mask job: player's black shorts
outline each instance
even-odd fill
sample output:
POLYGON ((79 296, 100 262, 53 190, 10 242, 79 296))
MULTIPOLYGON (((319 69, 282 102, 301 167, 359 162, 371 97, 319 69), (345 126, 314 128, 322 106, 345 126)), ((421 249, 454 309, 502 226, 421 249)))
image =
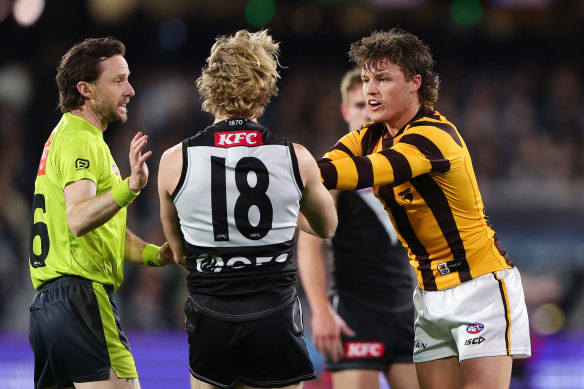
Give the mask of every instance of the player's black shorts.
POLYGON ((116 307, 112 299, 112 293, 107 286, 82 278, 68 276, 57 279, 41 287, 30 304, 29 338, 35 359, 34 382, 37 389, 55 385, 59 387, 73 386, 73 382, 88 382, 109 379, 111 367, 120 378, 137 378, 137 372, 127 339, 120 325, 116 307))
POLYGON ((310 359, 303 333, 302 315, 300 303, 297 297, 287 308, 272 316, 261 319, 237 322, 222 321, 205 315, 198 311, 189 297, 185 305, 185 327, 188 333, 189 351, 189 362, 191 374, 197 379, 222 388, 232 388, 240 381, 247 385, 262 388, 282 387, 316 378, 313 365, 310 359))
POLYGON ((325 361, 325 369, 335 371, 354 369, 362 369, 386 371, 392 363, 413 363, 414 317, 413 305, 406 310, 394 313, 378 312, 370 309, 351 299, 332 295, 331 300, 337 312, 345 321, 350 328, 357 333, 353 338, 341 334, 345 353, 345 357, 335 363, 329 361, 325 361))

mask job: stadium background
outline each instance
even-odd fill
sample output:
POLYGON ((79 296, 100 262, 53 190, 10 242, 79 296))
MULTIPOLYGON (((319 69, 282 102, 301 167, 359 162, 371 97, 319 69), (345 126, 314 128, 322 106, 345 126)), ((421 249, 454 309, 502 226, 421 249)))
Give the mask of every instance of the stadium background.
MULTIPOLYGON (((200 101, 194 84, 216 35, 230 34, 243 27, 253 30, 266 27, 281 44, 283 69, 279 97, 273 99, 261 123, 304 145, 318 158, 346 131, 339 113, 339 79, 350 66, 346 53, 351 43, 374 30, 399 26, 415 34, 430 45, 442 83, 437 109, 457 125, 469 147, 487 212, 501 240, 522 272, 532 329, 533 358, 515 363, 512 388, 584 388, 584 231, 584 77, 584 2, 580 0, 171 0, 0 0, 0 337, 0 388, 30 388, 32 379, 32 358, 27 339, 28 305, 33 294, 28 271, 28 237, 33 184, 43 144, 60 117, 54 76, 59 59, 71 45, 87 37, 113 35, 125 42, 135 96, 129 104, 129 123, 109 126, 105 136, 124 177, 129 173, 127 157, 130 138, 138 130, 150 134, 150 184, 129 209, 128 227, 148 240, 162 244, 156 187, 158 161, 163 151, 212 121, 210 116, 200 111, 200 101)), ((182 271, 127 266, 125 283, 117 295, 122 321, 134 349, 143 388, 187 387, 186 342, 182 327, 185 288, 182 271)), ((320 374, 318 381, 306 384, 307 389, 331 387, 326 374, 320 374)), ((304 323, 310 340, 310 313, 306 302, 304 323)), ((323 362, 312 348, 315 364, 320 368, 323 362)))

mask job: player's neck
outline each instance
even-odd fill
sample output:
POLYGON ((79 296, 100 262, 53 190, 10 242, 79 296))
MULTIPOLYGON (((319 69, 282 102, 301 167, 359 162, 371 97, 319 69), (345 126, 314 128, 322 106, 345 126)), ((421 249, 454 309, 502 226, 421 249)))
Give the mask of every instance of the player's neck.
POLYGON ((402 113, 397 120, 390 120, 385 122, 386 127, 390 135, 393 137, 405 126, 415 117, 418 112, 420 108, 419 103, 414 105, 410 105, 407 110, 402 113))
POLYGON ((82 118, 98 129, 103 133, 107 127, 107 124, 105 125, 101 123, 94 111, 84 106, 82 106, 77 109, 72 111, 71 113, 77 116, 82 118))

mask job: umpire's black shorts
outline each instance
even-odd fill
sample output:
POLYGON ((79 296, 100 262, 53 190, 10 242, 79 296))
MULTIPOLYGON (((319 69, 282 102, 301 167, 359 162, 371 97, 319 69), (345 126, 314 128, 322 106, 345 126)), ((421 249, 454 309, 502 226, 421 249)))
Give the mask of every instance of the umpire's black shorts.
POLYGON ((325 370, 338 371, 352 369, 377 370, 386 372, 390 365, 396 363, 413 363, 414 319, 413 301, 411 306, 407 306, 402 310, 395 312, 378 312, 368 308, 353 300, 335 295, 330 298, 334 308, 339 315, 356 334, 353 338, 341 333, 341 338, 344 348, 345 356, 337 362, 325 361, 325 370))
POLYGON ((188 335, 190 372, 198 380, 223 388, 232 388, 240 381, 249 386, 263 388, 285 387, 302 381, 316 379, 314 368, 310 359, 303 333, 302 314, 298 297, 285 309, 270 317, 254 320, 235 322, 223 321, 205 315, 198 311, 189 297, 185 305, 185 325, 188 335))
POLYGON ((119 378, 138 378, 137 372, 127 339, 121 327, 111 291, 107 286, 79 277, 63 276, 41 287, 30 304, 29 340, 35 357, 34 382, 37 389, 53 386, 62 387, 73 386, 73 382, 89 382, 109 379, 110 369, 114 370, 119 378))

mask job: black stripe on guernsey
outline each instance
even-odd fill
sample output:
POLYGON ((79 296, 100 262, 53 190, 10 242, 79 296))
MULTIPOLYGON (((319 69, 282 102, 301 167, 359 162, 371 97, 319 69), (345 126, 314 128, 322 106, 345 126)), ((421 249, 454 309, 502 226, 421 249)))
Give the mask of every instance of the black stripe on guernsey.
POLYGON ((399 142, 409 144, 419 149, 430 162, 432 167, 431 171, 444 173, 450 171, 450 163, 443 155, 437 146, 427 138, 418 134, 409 134, 402 137, 399 142))
POLYGON ((304 191, 304 187, 300 173, 299 168, 297 157, 295 152, 294 147, 292 142, 289 142, 288 146, 290 151, 291 158, 294 175, 297 185, 301 192, 303 192, 304 191))
POLYGON ((271 256, 275 253, 281 253, 288 252, 293 249, 294 243, 294 239, 285 242, 268 245, 258 246, 225 247, 210 247, 193 245, 183 240, 186 246, 188 256, 205 254, 214 255, 234 256, 239 255, 243 256, 250 255, 260 256, 267 255, 271 256))
POLYGON ((440 187, 427 173, 410 180, 413 186, 423 199, 432 212, 439 227, 451 251, 454 260, 462 262, 457 273, 461 282, 469 281, 472 278, 466 257, 466 252, 455 220, 451 209, 447 199, 440 187))
POLYGON ((419 240, 412 227, 404 207, 400 206, 395 199, 393 186, 389 185, 379 187, 378 194, 384 200, 394 219, 397 229, 411 251, 419 262, 418 270, 420 271, 425 290, 437 290, 437 288, 431 267, 431 262, 428 254, 424 246, 419 240))
POLYGON ((392 167, 393 172, 394 176, 394 180, 393 185, 396 186, 401 184, 411 179, 412 175, 412 171, 408 161, 406 157, 402 154, 394 150, 390 149, 379 152, 381 155, 385 156, 388 160, 392 167))
POLYGON ((354 155, 347 146, 340 142, 337 142, 331 149, 330 151, 337 150, 343 151, 344 152, 350 156, 354 156, 354 155))
POLYGON ((515 265, 511 260, 508 254, 502 244, 499 240, 496 234, 495 234, 493 238, 495 247, 496 247, 499 253, 505 260, 507 265, 511 267, 515 267, 515 265))
POLYGON ((454 141, 462 148, 462 142, 455 129, 451 124, 444 122, 419 121, 415 121, 410 127, 410 128, 422 126, 429 126, 438 128, 442 130, 451 136, 454 141))
POLYGON ((328 189, 332 189, 336 187, 338 178, 338 174, 335 166, 331 162, 331 160, 327 158, 324 158, 320 160, 319 159, 318 164, 323 181, 324 186, 328 189))
POLYGON ((361 140, 362 155, 366 155, 370 154, 374 151, 377 144, 379 140, 383 135, 385 131, 385 126, 383 122, 374 123, 369 126, 365 134, 361 140))
POLYGON ((227 205, 225 167, 225 158, 215 156, 211 156, 211 196, 214 201, 211 201, 213 224, 213 234, 215 241, 229 241, 229 236, 227 210, 226 203, 227 205))
POLYGON ((188 145, 188 139, 186 139, 182 141, 182 168, 180 178, 178 183, 175 189, 171 195, 171 198, 173 201, 182 187, 186 178, 186 174, 188 166, 188 155, 187 151, 188 145))
POLYGON ((369 158, 357 158, 353 160, 357 171, 357 175, 358 179, 357 184, 357 188, 362 188, 371 187, 373 184, 373 169, 371 161, 369 158))
POLYGON ((510 333, 509 304, 507 296, 505 290, 505 286, 502 280, 498 278, 497 274, 493 271, 493 276, 498 283, 502 301, 502 303, 504 310, 504 315, 506 323, 505 330, 505 341, 506 345, 507 355, 511 355, 510 346, 510 333))

